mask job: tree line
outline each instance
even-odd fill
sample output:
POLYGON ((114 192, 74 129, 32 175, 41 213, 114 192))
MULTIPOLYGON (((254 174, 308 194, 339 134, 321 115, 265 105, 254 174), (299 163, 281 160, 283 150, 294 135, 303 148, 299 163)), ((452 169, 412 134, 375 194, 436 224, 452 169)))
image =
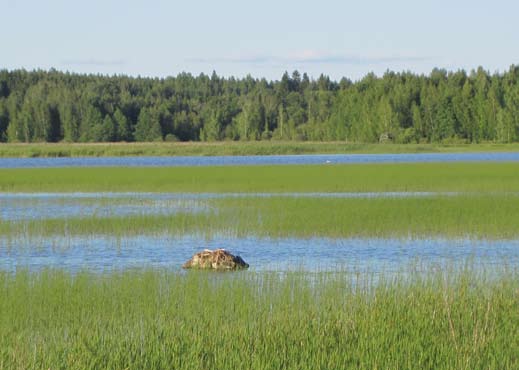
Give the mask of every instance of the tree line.
POLYGON ((513 142, 519 140, 519 67, 511 66, 507 72, 490 74, 482 68, 470 72, 435 69, 428 75, 388 72, 379 78, 372 73, 355 82, 345 78, 337 82, 324 75, 315 80, 300 72, 284 73, 280 80, 273 81, 251 78, 224 78, 215 74, 194 76, 188 73, 162 79, 123 76, 85 75, 55 71, 0 70, 0 142, 59 142, 172 141, 262 140, 305 140, 322 141, 343 140, 363 142, 392 141, 402 143, 439 142, 513 142))

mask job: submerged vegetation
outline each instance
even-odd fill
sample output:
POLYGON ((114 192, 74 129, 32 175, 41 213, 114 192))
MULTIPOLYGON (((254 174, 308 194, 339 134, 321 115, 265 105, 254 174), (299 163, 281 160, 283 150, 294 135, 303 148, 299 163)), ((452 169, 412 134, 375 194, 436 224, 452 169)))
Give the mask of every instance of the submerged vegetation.
POLYGON ((377 368, 422 369, 515 369, 519 367, 519 314, 519 286, 516 271, 505 271, 493 278, 482 272, 475 273, 469 270, 458 272, 431 272, 426 275, 412 273, 390 278, 367 276, 359 277, 344 271, 311 275, 306 273, 268 274, 243 273, 235 274, 176 273, 157 270, 142 270, 96 274, 82 271, 74 276, 56 269, 35 273, 20 270, 13 274, 0 273, 0 368, 16 369, 43 368, 89 369, 158 368, 193 369, 213 368, 228 369, 305 369, 338 368, 373 369, 377 368))

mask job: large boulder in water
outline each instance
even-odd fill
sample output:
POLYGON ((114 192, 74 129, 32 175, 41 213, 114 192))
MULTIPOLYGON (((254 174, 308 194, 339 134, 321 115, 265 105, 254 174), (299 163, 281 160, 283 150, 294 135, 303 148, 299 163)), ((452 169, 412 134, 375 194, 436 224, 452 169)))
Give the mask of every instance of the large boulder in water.
POLYGON ((235 256, 224 249, 209 250, 205 248, 205 250, 196 254, 181 267, 187 269, 191 268, 196 269, 231 270, 245 269, 250 266, 239 256, 235 256))

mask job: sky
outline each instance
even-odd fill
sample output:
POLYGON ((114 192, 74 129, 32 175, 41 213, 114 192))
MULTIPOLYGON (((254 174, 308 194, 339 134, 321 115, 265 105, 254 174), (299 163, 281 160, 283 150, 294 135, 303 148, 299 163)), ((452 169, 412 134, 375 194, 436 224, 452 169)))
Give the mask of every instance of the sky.
POLYGON ((278 81, 284 72, 296 70, 315 78, 324 73, 336 81, 345 77, 356 81, 371 72, 381 76, 387 70, 428 74, 435 67, 453 71, 463 69, 469 71, 480 66, 491 72, 504 72, 510 65, 519 63, 519 28, 517 24, 519 2, 510 0, 481 1, 477 0, 393 0, 389 1, 289 0, 221 0, 215 1, 177 0, 0 0, 1 27, 0 38, 0 69, 51 69, 82 73, 119 74, 164 77, 186 72, 196 75, 216 71, 217 75, 241 77, 248 75, 278 81))

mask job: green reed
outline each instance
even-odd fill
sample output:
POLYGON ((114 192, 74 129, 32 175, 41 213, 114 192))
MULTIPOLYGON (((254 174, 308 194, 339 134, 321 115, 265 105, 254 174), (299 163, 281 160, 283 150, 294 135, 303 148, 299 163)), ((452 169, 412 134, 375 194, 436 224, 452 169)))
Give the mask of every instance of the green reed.
POLYGON ((374 164, 283 166, 243 166, 132 168, 125 167, 111 168, 66 168, 0 169, 0 192, 71 192, 75 191, 92 192, 101 191, 124 192, 138 191, 159 192, 369 192, 392 191, 519 192, 519 163, 409 163, 407 164, 374 164))
POLYGON ((152 270, 139 270, 98 274, 82 272, 73 275, 59 270, 47 270, 38 272, 18 271, 12 274, 0 271, 0 369, 122 369, 126 368, 203 369, 322 369, 326 368, 363 369, 515 369, 519 367, 519 285, 516 271, 506 271, 494 276, 469 271, 437 272, 424 275, 400 274, 393 276, 361 277, 344 271, 311 275, 300 272, 282 274, 268 273, 183 273, 152 270))
POLYGON ((231 236, 288 237, 431 237, 504 239, 519 237, 519 195, 461 195, 457 196, 446 196, 356 199, 275 197, 269 198, 250 197, 217 199, 202 201, 196 204, 207 206, 207 212, 182 212, 171 215, 148 215, 99 217, 94 215, 80 218, 64 218, 23 221, 0 222, 0 234, 14 238, 25 236, 32 237, 58 235, 95 235, 99 234, 118 236, 161 233, 173 235, 200 234, 209 237, 216 234, 225 234, 231 236))

